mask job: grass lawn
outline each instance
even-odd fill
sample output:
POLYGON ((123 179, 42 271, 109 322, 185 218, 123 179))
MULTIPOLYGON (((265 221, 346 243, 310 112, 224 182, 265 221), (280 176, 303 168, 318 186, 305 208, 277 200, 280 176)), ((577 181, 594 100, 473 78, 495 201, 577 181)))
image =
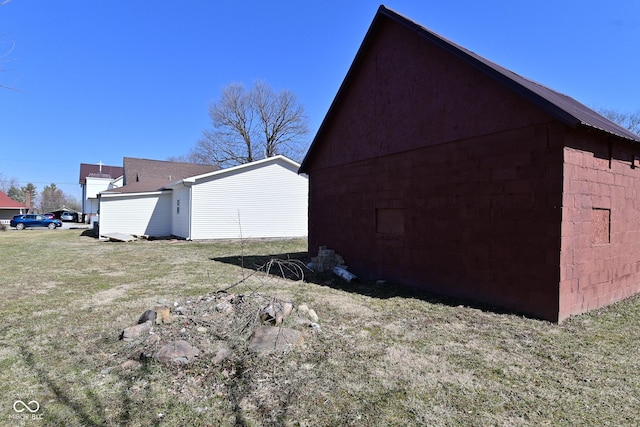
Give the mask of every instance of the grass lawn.
MULTIPOLYGON (((298 254, 306 250, 306 240, 223 242, 140 241, 128 243, 100 242, 76 230, 11 230, 0 233, 1 344, 0 349, 0 425, 93 426, 266 426, 408 426, 637 426, 640 422, 640 298, 636 296, 607 308, 571 318, 560 325, 482 309, 427 294, 415 293, 387 284, 346 284, 333 277, 311 276, 304 282, 253 274, 228 292, 265 295, 307 305, 318 313, 322 332, 306 336, 302 346, 285 354, 255 355, 237 344, 231 357, 216 365, 211 362, 217 343, 242 335, 241 329, 229 329, 223 336, 204 333, 198 340, 209 343, 195 363, 180 367, 166 366, 152 360, 123 367, 136 349, 117 338, 122 329, 136 323, 140 315, 162 298, 182 305, 241 281, 253 270, 245 269, 273 254, 298 254), (38 402, 39 408, 33 415, 16 401, 38 402)), ((159 332, 193 327, 188 323, 156 326, 159 332)))

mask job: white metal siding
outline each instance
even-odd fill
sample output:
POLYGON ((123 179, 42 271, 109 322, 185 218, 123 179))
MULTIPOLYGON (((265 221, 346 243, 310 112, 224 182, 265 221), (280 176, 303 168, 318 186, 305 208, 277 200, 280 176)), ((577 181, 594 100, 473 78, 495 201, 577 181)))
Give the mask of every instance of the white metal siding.
POLYGON ((197 182, 192 186, 192 239, 279 237, 298 237, 307 235, 307 205, 308 179, 304 176, 298 175, 295 168, 283 162, 273 162, 245 168, 236 172, 216 175, 207 181, 197 182))
POLYGON ((112 180, 109 178, 104 178, 86 177, 86 198, 97 198, 97 194, 108 189, 109 185, 112 180))
POLYGON ((172 211, 172 235, 184 238, 190 238, 189 233, 190 209, 190 188, 181 186, 173 188, 172 205, 171 209, 172 211), (179 214, 177 210, 178 204, 179 199, 179 214))
POLYGON ((107 190, 112 179, 103 178, 87 177, 84 185, 85 189, 84 197, 85 197, 83 208, 84 214, 96 214, 98 209, 98 202, 97 195, 101 192, 107 190))
POLYGON ((155 193, 131 195, 105 196, 101 197, 100 205, 99 228, 101 235, 118 232, 135 235, 166 236, 171 235, 171 192, 155 193))

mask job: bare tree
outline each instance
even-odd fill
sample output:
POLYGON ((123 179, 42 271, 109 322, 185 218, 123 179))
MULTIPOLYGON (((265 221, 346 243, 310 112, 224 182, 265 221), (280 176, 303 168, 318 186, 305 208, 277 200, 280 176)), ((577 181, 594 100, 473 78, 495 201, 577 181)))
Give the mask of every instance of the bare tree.
POLYGON ((17 181, 16 178, 12 177, 11 178, 7 177, 1 172, 0 173, 0 191, 4 192, 6 194, 10 188, 17 185, 17 181))
POLYGON ((305 136, 309 134, 308 119, 303 108, 298 102, 295 94, 286 90, 276 92, 264 82, 258 81, 248 90, 241 84, 233 83, 223 88, 221 98, 210 106, 209 113, 214 129, 203 131, 203 138, 199 140, 188 156, 192 162, 207 164, 218 164, 223 167, 238 165, 281 154, 296 160, 301 158, 306 148, 305 136))
POLYGON ((634 113, 626 112, 618 110, 605 108, 601 108, 597 110, 601 115, 635 133, 635 134, 640 135, 640 109, 634 113))

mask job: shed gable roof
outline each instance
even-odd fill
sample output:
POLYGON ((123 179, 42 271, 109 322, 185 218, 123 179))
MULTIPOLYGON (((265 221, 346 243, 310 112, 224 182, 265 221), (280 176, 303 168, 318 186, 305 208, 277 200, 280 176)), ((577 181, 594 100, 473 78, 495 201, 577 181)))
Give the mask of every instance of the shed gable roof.
POLYGON ((429 42, 452 54, 502 84, 560 121, 569 127, 586 126, 626 139, 636 142, 640 142, 640 136, 609 120, 576 100, 517 74, 478 55, 448 40, 401 15, 381 5, 378 10, 370 27, 343 82, 340 87, 300 167, 300 173, 308 172, 308 166, 314 153, 314 149, 342 99, 346 90, 362 61, 361 59, 382 26, 382 20, 390 20, 419 35, 429 42))
POLYGON ((198 183, 198 181, 221 178, 228 175, 246 172, 254 169, 272 164, 279 164, 295 173, 299 170, 300 164, 282 155, 278 155, 256 161, 218 170, 203 174, 191 176, 174 183, 174 185, 183 184, 189 184, 198 183))

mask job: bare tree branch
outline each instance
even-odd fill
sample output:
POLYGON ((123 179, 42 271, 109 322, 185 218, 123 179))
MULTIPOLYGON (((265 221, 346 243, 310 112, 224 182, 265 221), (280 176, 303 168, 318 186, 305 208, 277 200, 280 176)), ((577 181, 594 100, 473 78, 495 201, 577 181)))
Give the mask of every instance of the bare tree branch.
POLYGON ((308 119, 293 93, 285 90, 277 93, 264 82, 258 80, 250 90, 246 90, 242 84, 233 83, 223 88, 220 100, 212 104, 209 109, 213 129, 204 131, 203 137, 190 152, 189 157, 195 163, 219 164, 223 167, 246 163, 280 154, 299 160, 306 149, 307 141, 303 139, 309 132, 307 123, 308 119))
POLYGON ((634 113, 627 112, 614 109, 603 108, 599 108, 597 111, 602 115, 612 121, 620 125, 634 133, 640 136, 640 109, 634 113))

